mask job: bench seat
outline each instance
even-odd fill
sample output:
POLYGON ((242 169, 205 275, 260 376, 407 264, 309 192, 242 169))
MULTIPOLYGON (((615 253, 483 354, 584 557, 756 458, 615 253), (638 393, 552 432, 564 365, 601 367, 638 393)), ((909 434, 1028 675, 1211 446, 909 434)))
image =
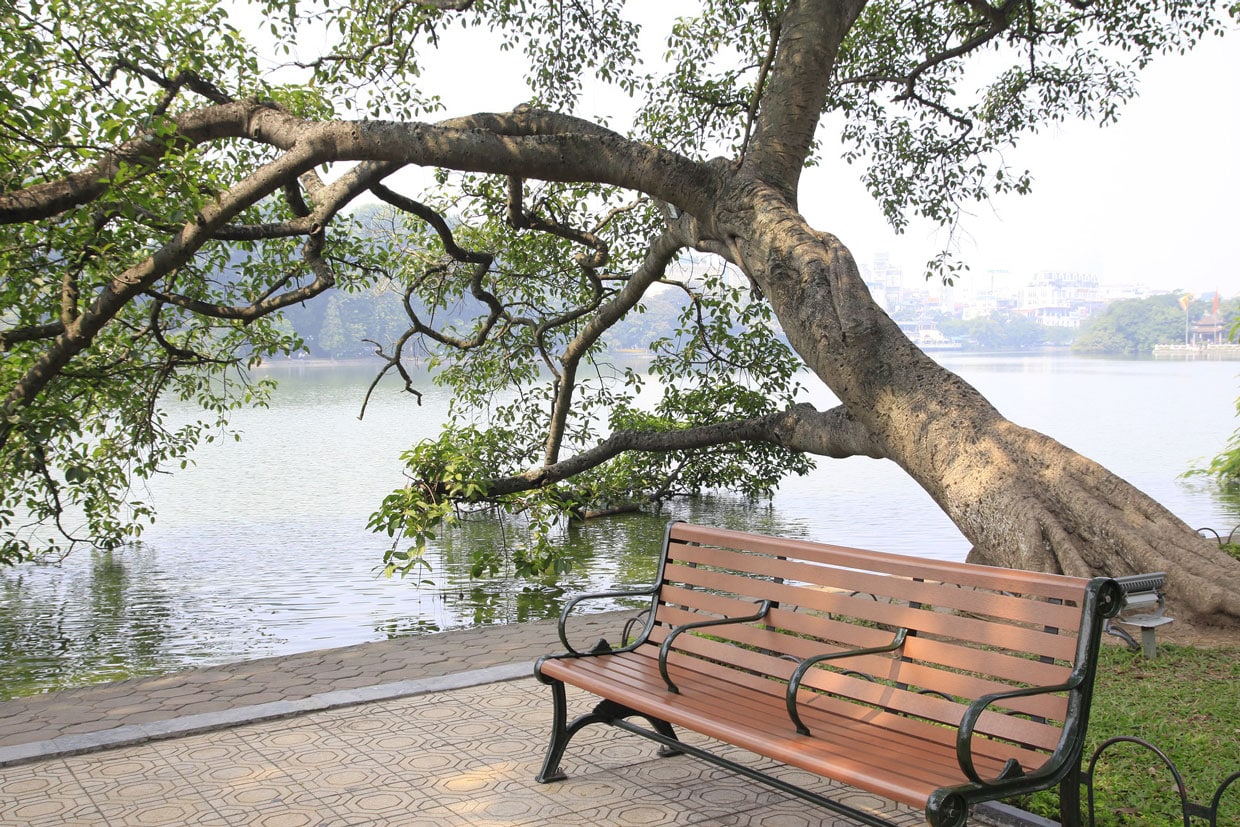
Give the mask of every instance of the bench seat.
MULTIPOLYGON (((808 736, 798 735, 790 725, 782 694, 720 679, 716 672, 677 668, 678 694, 668 692, 659 672, 656 656, 635 652, 604 658, 543 664, 543 675, 563 679, 588 692, 611 699, 635 711, 813 773, 867 789, 885 797, 922 809, 936 788, 967 783, 956 761, 955 729, 926 725, 921 722, 878 710, 872 713, 858 712, 854 705, 821 700, 802 715, 812 734, 808 736)), ((983 776, 992 777, 1001 773, 1007 756, 980 757, 976 763, 983 776)))

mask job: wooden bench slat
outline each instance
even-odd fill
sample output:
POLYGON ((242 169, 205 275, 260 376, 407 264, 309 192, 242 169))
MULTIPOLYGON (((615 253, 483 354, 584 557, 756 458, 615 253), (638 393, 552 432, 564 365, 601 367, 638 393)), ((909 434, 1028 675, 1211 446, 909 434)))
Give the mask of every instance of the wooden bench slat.
MULTIPOLYGON (((974 691, 942 691, 972 698, 1013 685, 1057 685, 1068 679, 1071 669, 1062 665, 1017 657, 994 651, 960 646, 923 637, 909 637, 902 652, 907 659, 932 664, 921 668, 945 667, 954 671, 969 672, 989 679, 978 678, 974 691)), ((750 624, 713 628, 711 634, 749 646, 803 659, 822 653, 847 648, 879 647, 891 639, 890 631, 839 623, 857 634, 836 642, 844 645, 828 645, 810 635, 816 624, 821 626, 822 618, 777 609, 770 612, 767 624, 750 624)), ((659 608, 659 617, 673 627, 700 619, 700 615, 665 606, 659 608)), ((1028 712, 1054 718, 1062 716, 1062 704, 1054 709, 1029 708, 1028 712)), ((921 679, 921 673, 915 670, 907 682, 926 687, 936 685, 921 679)), ((876 661, 858 661, 857 671, 868 671, 876 661)), ((949 673, 937 668, 933 676, 953 680, 949 673)))
MULTIPOLYGON (((800 659, 827 652, 841 651, 841 647, 828 647, 817 642, 748 625, 709 628, 709 636, 681 635, 675 642, 676 649, 711 658, 787 681, 800 659), (747 648, 737 649, 729 641, 742 642, 747 648), (781 657, 784 653, 794 655, 795 659, 781 657)), ((1010 684, 958 672, 939 669, 902 658, 888 655, 867 655, 835 661, 836 668, 862 673, 875 680, 903 683, 913 688, 909 695, 918 695, 916 689, 930 689, 949 696, 973 700, 983 695, 1011 688, 1010 684)), ((1061 721, 1066 711, 1066 697, 1054 695, 1036 695, 1010 700, 1006 707, 1023 714, 1061 721)), ((909 707, 900 703, 904 696, 900 695, 886 705, 890 708, 915 714, 920 705, 909 707)), ((1066 679, 1067 670, 1057 670, 1062 672, 1043 685, 1054 685, 1066 679)), ((808 685, 821 688, 813 677, 820 669, 809 672, 808 685)), ((942 722, 954 724, 960 720, 960 712, 942 722)), ((661 632, 653 637, 660 644, 666 635, 661 632)))
POLYGON ((857 549, 830 544, 752 534, 726 529, 677 522, 671 527, 669 538, 672 544, 691 542, 740 549, 749 549, 775 555, 795 555, 804 559, 867 570, 881 570, 896 575, 912 578, 922 577, 955 582, 976 587, 1030 594, 1070 601, 1079 599, 1087 584, 1087 579, 1047 573, 1021 571, 1014 577, 1013 570, 857 549))
MULTIPOLYGON (((709 696, 718 695, 720 706, 735 706, 729 701, 726 688, 715 691, 712 685, 724 687, 734 684, 770 698, 770 714, 773 730, 792 733, 793 726, 784 706, 784 684, 707 662, 678 659, 674 655, 670 665, 677 685, 694 686, 694 691, 709 696)), ((845 700, 819 698, 811 705, 817 708, 829 703, 833 715, 844 717, 859 716, 885 727, 918 738, 954 744, 954 730, 896 713, 886 712, 880 715, 845 700)), ((1040 764, 1045 755, 1037 750, 1017 748, 1011 745, 985 742, 978 754, 1002 755, 1004 760, 1009 757, 1019 757, 1026 766, 1040 764)), ((655 663, 658 655, 651 651, 636 653, 635 658, 645 654, 650 660, 649 664, 639 662, 633 669, 636 678, 654 691, 667 692, 666 687, 658 673, 655 663)))
POLYGON ((1021 657, 994 650, 959 645, 953 642, 918 636, 907 639, 904 652, 911 658, 921 661, 934 663, 949 669, 954 669, 988 675, 1012 685, 1031 685, 1048 686, 1061 684, 1067 680, 1072 670, 1066 665, 1021 657))
MULTIPOLYGON (((843 772, 858 773, 839 780, 866 785, 876 773, 886 776, 884 795, 922 808, 930 792, 939 787, 964 781, 955 759, 952 729, 904 726, 910 721, 890 714, 881 717, 901 728, 876 727, 873 721, 854 718, 838 710, 807 709, 806 718, 813 734, 809 737, 793 734, 786 719, 781 720, 757 692, 713 678, 696 683, 686 679, 687 690, 678 696, 667 692, 658 680, 657 670, 642 669, 640 663, 627 657, 607 667, 597 663, 575 662, 565 671, 549 670, 548 675, 565 677, 588 691, 602 690, 626 706, 812 772, 838 777, 843 772)), ((984 775, 997 775, 1007 757, 1025 756, 1028 767, 1038 766, 1043 755, 1005 748, 996 756, 984 750, 995 745, 979 742, 977 766, 984 775)))
MULTIPOLYGON (((894 770, 924 788, 948 780, 957 782, 963 778, 953 758, 947 763, 948 745, 913 737, 902 737, 899 754, 893 756, 891 742, 874 744, 871 726, 835 716, 833 720, 818 721, 811 717, 814 735, 810 737, 796 735, 786 717, 780 721, 760 696, 748 694, 743 687, 711 681, 698 685, 692 683, 693 690, 676 696, 641 678, 651 676, 640 672, 621 676, 613 669, 592 676, 583 669, 572 680, 586 689, 608 687, 609 695, 629 707, 713 737, 743 733, 739 745, 769 757, 786 742, 792 741, 799 752, 808 755, 813 744, 825 739, 848 746, 847 753, 855 761, 873 766, 894 765, 894 770), (722 686, 729 688, 729 695, 713 695, 708 693, 722 686)), ((798 761, 802 768, 813 770, 813 765, 798 761)), ((996 772, 1000 765, 993 762, 989 767, 996 772)), ((729 736, 730 743, 739 740, 729 736)))
MULTIPOLYGON (((888 683, 903 681, 914 684, 914 675, 924 677, 924 669, 915 671, 897 658, 875 656, 841 661, 839 667, 870 674, 874 682, 836 672, 814 669, 807 674, 804 683, 806 689, 832 692, 864 704, 873 704, 892 712, 909 714, 942 724, 959 725, 967 704, 893 686, 888 683)), ((739 651, 715 640, 693 636, 682 636, 676 639, 677 650, 786 681, 796 664, 758 651, 739 651)), ((979 721, 978 732, 1048 749, 1054 748, 1062 729, 1056 724, 1048 724, 1003 714, 988 713, 979 721)), ((1055 696, 1035 696, 1009 703, 1018 711, 1032 715, 1062 716, 1067 701, 1055 696)), ((949 680, 954 677, 964 681, 965 677, 944 673, 934 688, 948 695, 967 694, 953 691, 955 687, 949 680)), ((669 660, 669 672, 672 680, 679 684, 679 670, 696 668, 672 656, 669 660)), ((986 691, 997 691, 1003 687, 988 683, 986 691)), ((977 692, 970 700, 987 692, 977 692)))
MULTIPOLYGON (((991 649, 963 646, 950 641, 941 641, 919 636, 907 638, 904 649, 905 655, 912 659, 940 665, 947 668, 984 674, 1009 684, 1053 685, 1065 682, 1071 670, 1069 666, 1011 655, 991 649)), ((776 608, 770 612, 771 624, 798 635, 813 635, 822 622, 822 617, 776 608)), ((877 646, 887 641, 890 633, 876 628, 850 625, 853 632, 846 640, 842 636, 839 642, 858 648, 877 646)))
MULTIPOLYGON (((891 638, 891 631, 831 619, 821 614, 813 615, 773 607, 769 615, 770 625, 820 640, 830 640, 851 648, 860 648, 881 645, 891 638)), ((662 604, 657 613, 673 626, 702 619, 703 615, 694 615, 692 610, 681 607, 692 605, 722 616, 740 616, 753 610, 753 601, 722 597, 699 590, 690 590, 665 583, 664 590, 673 605, 662 604)))
MULTIPOLYGON (((967 705, 933 695, 917 693, 839 673, 821 672, 806 680, 806 684, 812 688, 836 694, 858 702, 872 704, 893 712, 907 713, 928 720, 954 727, 959 724, 967 705)), ((1061 735, 1060 727, 994 712, 988 712, 982 715, 977 728, 979 733, 1015 741, 1023 744, 1052 750, 1061 735)), ((814 699, 806 699, 803 704, 813 707, 814 699)))
MULTIPOLYGON (((1006 685, 948 671, 934 669, 895 658, 886 658, 886 671, 883 662, 876 658, 857 658, 855 664, 844 663, 840 665, 876 680, 902 684, 912 688, 898 693, 884 705, 899 711, 933 718, 939 722, 954 725, 958 724, 967 705, 953 700, 952 711, 931 716, 923 712, 919 699, 928 696, 917 689, 933 690, 931 697, 938 698, 938 692, 951 698, 963 698, 971 701, 988 694, 1011 688, 1006 685), (914 700, 906 704, 906 696, 914 700)), ((1066 697, 1052 695, 1035 695, 1008 701, 1004 707, 1031 716, 1038 716, 1053 721, 1063 720, 1066 709, 1066 697)), ((813 688, 829 690, 837 689, 828 680, 818 677, 823 670, 811 670, 805 682, 813 688)), ((1039 746, 1054 746, 1061 727, 1052 723, 1049 744, 1039 740, 1039 746)), ((984 724, 981 731, 998 734, 984 724)))
MULTIPOLYGON (((730 644, 765 652, 777 658, 788 656, 797 661, 827 652, 884 645, 891 640, 893 633, 884 630, 838 624, 867 634, 848 640, 833 640, 829 643, 817 637, 805 635, 794 629, 788 629, 781 624, 793 613, 771 611, 766 620, 751 623, 712 627, 702 630, 707 636, 719 639, 730 644)), ((660 607, 657 619, 672 628, 702 617, 680 609, 660 607)), ((781 668, 776 674, 785 674, 781 668)))
POLYGON ((686 612, 694 611, 711 613, 721 616, 743 616, 753 612, 756 600, 706 591, 700 588, 687 588, 665 580, 661 592, 660 601, 665 607, 682 609, 686 612))
MULTIPOLYGON (((1010 688, 1012 680, 1025 685, 1056 685, 1066 680, 1070 671, 1067 667, 1008 656, 983 650, 952 646, 928 639, 912 637, 906 641, 903 660, 884 655, 863 656, 838 662, 837 666, 872 676, 876 679, 902 682, 916 689, 932 689, 943 694, 972 700, 985 694, 1010 688), (945 654, 954 656, 947 665, 973 674, 937 668, 945 654), (1006 674, 989 677, 986 670, 991 666, 1000 666, 1006 674), (914 661, 929 660, 929 665, 914 661)), ((852 629, 872 633, 849 646, 826 645, 817 640, 773 629, 764 624, 742 624, 708 629, 708 635, 721 642, 695 646, 688 637, 682 637, 677 646, 704 656, 733 661, 738 667, 766 673, 786 681, 799 660, 827 652, 885 644, 890 637, 890 632, 842 624, 852 629), (747 648, 732 654, 722 648, 733 642, 747 648)), ((1036 695, 1009 701, 1009 708, 1016 712, 1061 721, 1066 711, 1066 696, 1036 695)), ((660 608, 660 618, 675 626, 700 619, 700 615, 664 606, 660 608)), ((797 618, 795 613, 776 610, 768 618, 773 627, 797 618)), ((892 708, 914 713, 897 701, 887 704, 892 708)), ((659 634, 655 640, 661 643, 665 635, 659 634)), ((958 714, 948 723, 956 723, 958 714)))

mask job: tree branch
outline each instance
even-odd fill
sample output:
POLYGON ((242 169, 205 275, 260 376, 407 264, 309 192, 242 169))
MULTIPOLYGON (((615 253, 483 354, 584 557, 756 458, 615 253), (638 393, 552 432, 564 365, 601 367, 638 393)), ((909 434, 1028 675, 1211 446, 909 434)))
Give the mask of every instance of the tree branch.
POLYGON ((0 353, 9 350, 12 345, 21 342, 52 339, 64 332, 64 324, 59 321, 38 325, 34 325, 0 331, 0 353))
POLYGON ((956 121, 968 123, 966 119, 952 112, 945 106, 930 101, 916 91, 918 82, 925 73, 942 64, 974 52, 1010 28, 1017 8, 1022 4, 1022 0, 1008 0, 1001 6, 995 7, 981 0, 963 0, 964 4, 974 9, 978 14, 983 25, 978 33, 951 48, 944 49, 927 57, 904 73, 875 73, 840 79, 839 84, 878 83, 897 84, 903 87, 903 91, 895 97, 895 101, 911 101, 930 107, 956 121))
MULTIPOLYGON (((421 321, 413 307, 412 298, 416 285, 411 285, 405 290, 403 301, 406 314, 413 323, 414 327, 402 337, 393 357, 399 363, 400 348, 413 335, 425 335, 442 344, 461 350, 468 350, 483 345, 494 326, 504 314, 505 308, 498 298, 484 287, 483 281, 495 259, 491 253, 469 250, 459 246, 446 220, 437 211, 422 203, 402 195, 376 182, 370 190, 382 200, 399 210, 409 213, 427 222, 436 231, 448 255, 455 261, 473 265, 469 286, 471 295, 488 309, 488 315, 477 335, 468 340, 450 336, 421 321)), ((424 276, 448 271, 446 264, 430 268, 424 276)), ((410 381, 402 369, 402 375, 410 381)))
POLYGON ((460 262, 489 265, 493 260, 493 255, 467 250, 458 246, 453 233, 446 220, 437 211, 422 203, 402 195, 379 183, 375 183, 370 188, 372 193, 393 207, 416 216, 431 225, 438 235, 448 255, 460 262))
POLYGON ((759 107, 770 71, 774 63, 780 40, 781 25, 779 19, 767 12, 769 35, 768 50, 759 68, 759 72, 748 108, 744 133, 741 144, 741 153, 740 160, 743 164, 750 142, 759 107))
POLYGON ((198 144, 230 137, 245 137, 263 113, 275 111, 269 105, 251 101, 218 105, 169 117, 175 128, 168 134, 148 131, 107 152, 95 164, 56 180, 31 186, 12 192, 0 193, 0 224, 22 223, 53 217, 71 208, 88 203, 103 194, 122 167, 141 168, 157 165, 170 148, 179 144, 198 144))
POLYGON ((865 0, 791 0, 780 24, 779 46, 762 98, 753 138, 746 155, 744 167, 794 202, 799 176, 810 150, 831 80, 832 72, 840 46, 864 5, 865 0))
MULTIPOLYGON (((460 122, 485 122, 519 135, 423 124, 368 121, 311 123, 266 104, 246 100, 177 115, 172 137, 145 135, 126 143, 86 169, 59 180, 0 195, 0 224, 29 221, 51 216, 101 195, 122 164, 157 164, 172 142, 243 138, 267 143, 285 151, 203 207, 198 215, 150 257, 118 274, 9 391, 2 406, 5 419, 19 406, 28 405, 131 299, 153 288, 156 281, 183 265, 238 214, 321 164, 339 161, 366 161, 346 174, 349 184, 337 188, 343 199, 322 201, 313 213, 326 221, 357 191, 350 183, 363 180, 367 187, 398 166, 412 164, 509 175, 520 174, 556 181, 592 181, 643 191, 688 210, 708 215, 720 182, 714 169, 673 153, 623 138, 610 131, 575 118, 526 111, 502 115, 480 115, 460 122), (545 134, 548 128, 575 128, 578 133, 545 134)), ((11 425, 0 425, 0 445, 6 441, 11 425)), ((323 224, 312 220, 307 228, 313 235, 323 224)))
POLYGON ((791 450, 838 458, 857 456, 885 458, 883 450, 859 421, 841 406, 821 413, 806 403, 788 410, 748 420, 725 422, 673 431, 643 432, 624 431, 616 433, 594 447, 570 458, 520 474, 483 483, 486 498, 490 498, 545 487, 599 466, 624 452, 658 452, 687 451, 741 442, 762 442, 791 450))

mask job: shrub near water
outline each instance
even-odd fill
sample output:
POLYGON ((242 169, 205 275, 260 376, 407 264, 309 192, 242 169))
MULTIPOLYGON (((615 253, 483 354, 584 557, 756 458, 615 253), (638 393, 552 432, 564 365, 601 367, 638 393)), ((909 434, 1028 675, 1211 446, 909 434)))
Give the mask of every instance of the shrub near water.
MULTIPOLYGON (((1156 745, 1175 763, 1186 784, 1189 800, 1208 806, 1222 781, 1240 769, 1240 647, 1206 649, 1162 644, 1153 661, 1119 646, 1103 646, 1085 753, 1085 762, 1106 739, 1122 735, 1135 736, 1156 745)), ((1183 824, 1183 818, 1174 778, 1156 754, 1138 745, 1122 743, 1109 747, 1095 767, 1095 822, 1098 827, 1183 824)), ((1038 793, 1013 802, 1019 807, 1050 818, 1058 817, 1058 792, 1038 793)), ((1227 790, 1220 805, 1217 825, 1240 825, 1240 781, 1227 790)))

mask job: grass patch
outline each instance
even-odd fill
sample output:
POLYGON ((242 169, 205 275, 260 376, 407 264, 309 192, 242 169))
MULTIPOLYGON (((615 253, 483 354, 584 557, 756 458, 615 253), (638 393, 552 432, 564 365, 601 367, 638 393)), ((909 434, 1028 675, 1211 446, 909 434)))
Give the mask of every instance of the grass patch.
MULTIPOLYGON (((1098 746, 1110 738, 1127 734, 1148 741, 1168 755, 1184 779, 1190 801, 1208 806, 1220 784, 1231 774, 1240 770, 1240 648, 1203 649, 1163 644, 1152 661, 1121 646, 1103 645, 1084 756, 1086 764, 1098 746)), ((1135 744, 1115 744, 1104 753, 1095 770, 1095 814, 1098 827, 1183 824, 1181 807, 1173 776, 1155 754, 1135 744)), ((1015 806, 1054 819, 1058 819, 1058 793, 1049 791, 1011 801, 1015 806)), ((1240 825, 1240 781, 1229 787, 1220 804, 1218 825, 1240 825)))

